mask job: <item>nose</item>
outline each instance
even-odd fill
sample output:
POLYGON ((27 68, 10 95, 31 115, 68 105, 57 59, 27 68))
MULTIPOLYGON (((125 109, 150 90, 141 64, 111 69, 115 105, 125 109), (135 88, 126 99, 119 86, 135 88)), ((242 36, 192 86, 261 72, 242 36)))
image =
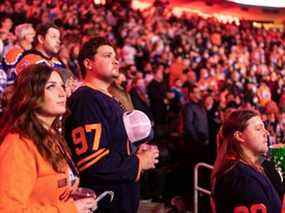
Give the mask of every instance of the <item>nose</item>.
POLYGON ((265 137, 269 137, 270 135, 269 131, 266 129, 265 128, 264 133, 265 137))
POLYGON ((59 38, 56 39, 56 44, 59 45, 61 44, 61 39, 59 38))
POLYGON ((113 64, 117 66, 119 66, 119 62, 117 58, 114 58, 113 64))
POLYGON ((58 91, 58 96, 61 97, 66 97, 66 93, 65 89, 61 86, 59 86, 58 91))

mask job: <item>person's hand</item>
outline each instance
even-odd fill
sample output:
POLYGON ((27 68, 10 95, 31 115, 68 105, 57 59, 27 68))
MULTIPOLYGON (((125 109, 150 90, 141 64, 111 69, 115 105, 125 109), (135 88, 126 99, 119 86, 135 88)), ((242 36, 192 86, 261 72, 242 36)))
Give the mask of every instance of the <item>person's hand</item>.
POLYGON ((138 148, 137 153, 141 153, 148 150, 152 150, 157 153, 159 154, 159 151, 157 146, 156 145, 152 145, 145 143, 141 144, 138 148))
POLYGON ((140 145, 137 150, 137 154, 140 153, 141 153, 149 149, 150 149, 151 145, 147 144, 148 143, 144 143, 140 145))
POLYGON ((140 147, 137 153, 137 157, 139 158, 141 165, 142 170, 146 170, 151 169, 156 167, 154 166, 158 163, 159 151, 157 147, 158 146, 149 145, 145 145, 141 147, 140 147))
POLYGON ((97 209, 97 203, 95 199, 96 198, 85 198, 83 199, 82 199, 74 201, 78 213, 91 213, 97 209))

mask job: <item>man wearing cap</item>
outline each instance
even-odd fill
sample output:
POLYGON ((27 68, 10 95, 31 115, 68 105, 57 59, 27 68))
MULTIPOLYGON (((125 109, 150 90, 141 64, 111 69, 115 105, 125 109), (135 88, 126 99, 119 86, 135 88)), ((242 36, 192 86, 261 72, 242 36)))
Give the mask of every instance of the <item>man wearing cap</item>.
MULTIPOLYGON (((117 60, 115 51, 109 42, 101 37, 91 39, 82 46, 79 55, 79 63, 84 81, 84 85, 77 89, 70 97, 69 108, 71 112, 70 116, 66 119, 66 138, 72 152, 73 158, 77 165, 80 173, 82 187, 92 188, 98 195, 105 191, 114 191, 114 200, 110 203, 102 201, 98 202, 99 212, 126 213, 133 213, 137 212, 139 201, 139 192, 138 183, 142 170, 147 170, 155 167, 159 153, 157 148, 146 149, 139 149, 138 153, 132 154, 128 133, 132 141, 136 141, 136 137, 130 129, 126 130, 125 127, 129 128, 132 114, 125 114, 125 109, 121 103, 109 93, 108 89, 119 71, 119 65, 117 60), (125 125, 123 120, 124 115, 125 125)), ((137 140, 144 139, 148 135, 147 134, 138 134, 137 140)))
POLYGON ((7 75, 7 86, 11 85, 15 82, 16 78, 15 70, 16 68, 17 63, 23 58, 25 50, 26 51, 32 49, 32 44, 34 40, 35 35, 35 31, 32 25, 28 23, 24 23, 17 26, 16 26, 15 30, 15 34, 17 39, 17 43, 9 49, 6 53, 3 58, 3 68, 5 71, 7 75))

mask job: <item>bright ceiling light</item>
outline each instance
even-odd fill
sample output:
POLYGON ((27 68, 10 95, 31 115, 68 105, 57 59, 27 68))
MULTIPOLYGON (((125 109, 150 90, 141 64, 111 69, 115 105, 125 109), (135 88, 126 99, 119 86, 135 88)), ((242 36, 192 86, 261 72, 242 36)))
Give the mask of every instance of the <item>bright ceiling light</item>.
POLYGON ((227 0, 233 2, 240 4, 256 6, 268 7, 281 8, 285 8, 285 0, 227 0))

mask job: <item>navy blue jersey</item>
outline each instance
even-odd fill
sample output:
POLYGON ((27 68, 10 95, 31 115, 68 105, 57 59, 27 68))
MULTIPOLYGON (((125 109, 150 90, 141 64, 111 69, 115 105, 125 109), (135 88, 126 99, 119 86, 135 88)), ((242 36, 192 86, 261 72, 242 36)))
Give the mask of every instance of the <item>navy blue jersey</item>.
POLYGON ((259 205, 263 206, 267 213, 281 213, 281 202, 277 193, 269 179, 263 174, 257 171, 251 167, 243 163, 238 162, 234 167, 224 175, 217 179, 214 191, 214 197, 216 205, 216 213, 240 212, 238 211, 234 211, 235 208, 242 207, 247 209, 254 208, 253 205, 259 205))
POLYGON ((107 190, 113 190, 115 194, 111 212, 137 212, 139 197, 137 180, 139 176, 140 170, 139 161, 136 155, 131 154, 130 147, 124 127, 122 117, 124 111, 117 100, 99 91, 87 86, 82 86, 73 93, 69 101, 69 107, 71 114, 66 121, 66 138, 72 152, 73 158, 80 172, 81 186, 94 189, 98 194, 107 190))

